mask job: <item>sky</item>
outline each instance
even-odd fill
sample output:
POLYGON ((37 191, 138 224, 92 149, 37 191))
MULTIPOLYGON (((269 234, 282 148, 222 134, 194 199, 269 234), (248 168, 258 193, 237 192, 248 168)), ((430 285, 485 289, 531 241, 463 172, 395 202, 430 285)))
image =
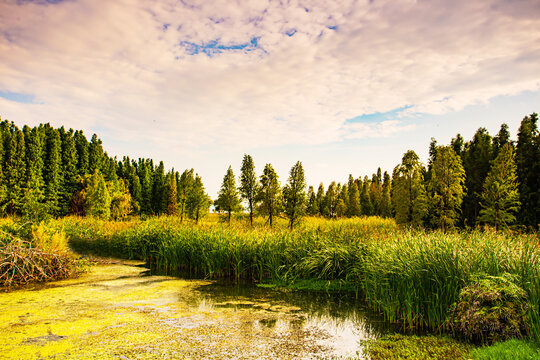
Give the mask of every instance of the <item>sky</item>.
POLYGON ((149 157, 179 171, 192 167, 200 174, 210 196, 215 197, 229 164, 238 176, 243 155, 252 154, 259 175, 267 162, 272 164, 285 185, 290 167, 302 160, 309 185, 346 181, 350 173, 355 177, 374 174, 379 166, 390 173, 406 151, 412 148, 425 163, 431 137, 445 145, 459 132, 468 140, 480 126, 495 135, 504 121, 515 138, 522 117, 540 110, 540 1, 536 0, 370 0, 305 1, 227 0, 200 1, 144 0, 97 1, 93 0, 0 0, 0 117, 14 122, 19 126, 43 123, 83 130, 89 139, 96 132, 110 156, 149 157))

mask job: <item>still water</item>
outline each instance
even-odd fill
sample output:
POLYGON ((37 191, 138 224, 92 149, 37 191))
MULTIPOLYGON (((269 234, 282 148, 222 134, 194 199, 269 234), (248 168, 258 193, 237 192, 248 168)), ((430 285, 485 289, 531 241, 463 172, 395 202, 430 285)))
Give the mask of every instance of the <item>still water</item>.
POLYGON ((236 285, 203 280, 187 280, 163 276, 149 276, 141 263, 127 262, 95 266, 86 274, 78 278, 0 294, 0 358, 29 359, 52 358, 141 359, 151 358, 196 359, 292 359, 363 358, 364 341, 376 338, 390 330, 382 320, 371 315, 354 296, 278 291, 244 285, 236 285))

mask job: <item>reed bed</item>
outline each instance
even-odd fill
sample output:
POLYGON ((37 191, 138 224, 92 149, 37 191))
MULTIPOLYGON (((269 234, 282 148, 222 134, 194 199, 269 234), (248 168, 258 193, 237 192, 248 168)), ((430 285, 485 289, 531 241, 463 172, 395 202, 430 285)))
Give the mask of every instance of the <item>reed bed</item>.
POLYGON ((459 233, 428 232, 411 229, 399 229, 392 220, 371 217, 331 221, 317 218, 306 219, 297 230, 290 232, 283 225, 270 230, 260 225, 252 229, 244 225, 228 227, 213 219, 199 226, 181 225, 176 218, 162 217, 119 223, 88 219, 68 218, 58 221, 56 225, 64 228, 76 250, 107 256, 146 260, 153 271, 164 274, 211 278, 224 277, 257 281, 274 280, 292 282, 307 279, 346 282, 365 298, 370 307, 381 313, 390 321, 400 323, 407 328, 422 328, 440 332, 445 331, 451 305, 457 301, 460 290, 477 274, 497 276, 507 273, 517 275, 521 287, 527 292, 531 307, 529 314, 531 338, 540 339, 540 249, 537 234, 522 235, 475 231, 459 233))

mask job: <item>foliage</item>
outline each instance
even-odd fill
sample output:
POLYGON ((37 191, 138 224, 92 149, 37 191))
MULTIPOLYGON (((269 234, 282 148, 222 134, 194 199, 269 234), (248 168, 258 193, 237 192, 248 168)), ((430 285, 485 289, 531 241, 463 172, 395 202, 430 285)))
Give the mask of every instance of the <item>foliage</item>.
POLYGON ((262 215, 267 215, 270 227, 272 227, 274 218, 276 216, 280 213, 282 206, 282 192, 278 177, 271 164, 266 164, 266 165, 260 178, 261 185, 258 199, 261 203, 259 210, 262 215))
POLYGON ((111 213, 111 197, 103 175, 96 169, 94 173, 89 180, 85 195, 86 213, 92 216, 101 217, 107 219, 111 213))
POLYGON ((461 205, 465 191, 463 185, 465 178, 465 173, 460 159, 451 147, 438 146, 436 149, 436 155, 433 164, 431 178, 429 184, 431 208, 434 214, 433 224, 440 226, 444 232, 449 228, 453 227, 459 215, 461 205))
POLYGON ((231 213, 240 209, 241 209, 241 203, 238 191, 236 187, 236 183, 234 174, 231 166, 230 165, 224 178, 222 185, 217 198, 216 204, 221 211, 226 211, 228 215, 228 222, 230 226, 231 220, 231 213))
POLYGON ((189 216, 197 223, 201 217, 205 215, 211 203, 211 199, 206 193, 200 177, 197 173, 191 189, 187 196, 186 205, 188 212, 189 216))
POLYGON ((453 307, 449 323, 453 331, 460 336, 474 343, 489 343, 507 340, 513 338, 521 338, 526 336, 528 331, 527 316, 528 308, 526 292, 516 284, 520 281, 516 275, 505 273, 500 276, 480 276, 473 279, 473 283, 463 288, 460 292, 458 302, 453 307))
POLYGON ((482 208, 480 211, 480 221, 493 225, 496 229, 501 226, 507 226, 513 223, 516 219, 514 215, 519 209, 519 198, 513 147, 507 142, 500 150, 499 154, 494 161, 490 171, 487 176, 484 185, 484 190, 482 194, 481 201, 482 208))
POLYGON ((538 130, 538 114, 534 113, 522 119, 518 132, 518 139, 516 147, 516 156, 517 174, 519 186, 520 200, 522 206, 519 216, 522 223, 537 229, 540 222, 540 133, 538 130))
POLYGON ((306 195, 305 191, 306 185, 303 166, 299 160, 291 169, 289 178, 287 183, 283 190, 283 201, 284 213, 289 219, 289 225, 291 231, 294 226, 305 213, 306 201, 306 195))
POLYGON ((414 360, 429 360, 450 359, 454 360, 467 359, 470 346, 445 337, 427 336, 408 336, 396 334, 386 336, 381 339, 373 341, 368 341, 365 352, 373 360, 403 360, 407 359, 414 360))
POLYGON ((254 209, 256 205, 257 197, 260 187, 256 174, 255 169, 254 161, 250 155, 245 154, 242 162, 239 191, 242 198, 248 202, 248 207, 250 214, 250 224, 253 225, 253 219, 254 209))

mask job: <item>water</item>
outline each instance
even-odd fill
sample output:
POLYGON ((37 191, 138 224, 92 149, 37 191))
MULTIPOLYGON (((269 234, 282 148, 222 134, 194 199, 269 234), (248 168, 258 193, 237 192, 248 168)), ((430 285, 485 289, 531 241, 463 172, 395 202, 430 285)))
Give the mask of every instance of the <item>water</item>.
POLYGON ((145 268, 134 262, 97 266, 80 278, 0 294, 0 358, 90 358, 137 359, 142 358, 284 359, 363 358, 364 341, 377 338, 391 330, 386 323, 366 310, 354 296, 318 293, 306 293, 271 290, 248 285, 239 285, 200 280, 187 280, 163 276, 147 276, 145 268))

